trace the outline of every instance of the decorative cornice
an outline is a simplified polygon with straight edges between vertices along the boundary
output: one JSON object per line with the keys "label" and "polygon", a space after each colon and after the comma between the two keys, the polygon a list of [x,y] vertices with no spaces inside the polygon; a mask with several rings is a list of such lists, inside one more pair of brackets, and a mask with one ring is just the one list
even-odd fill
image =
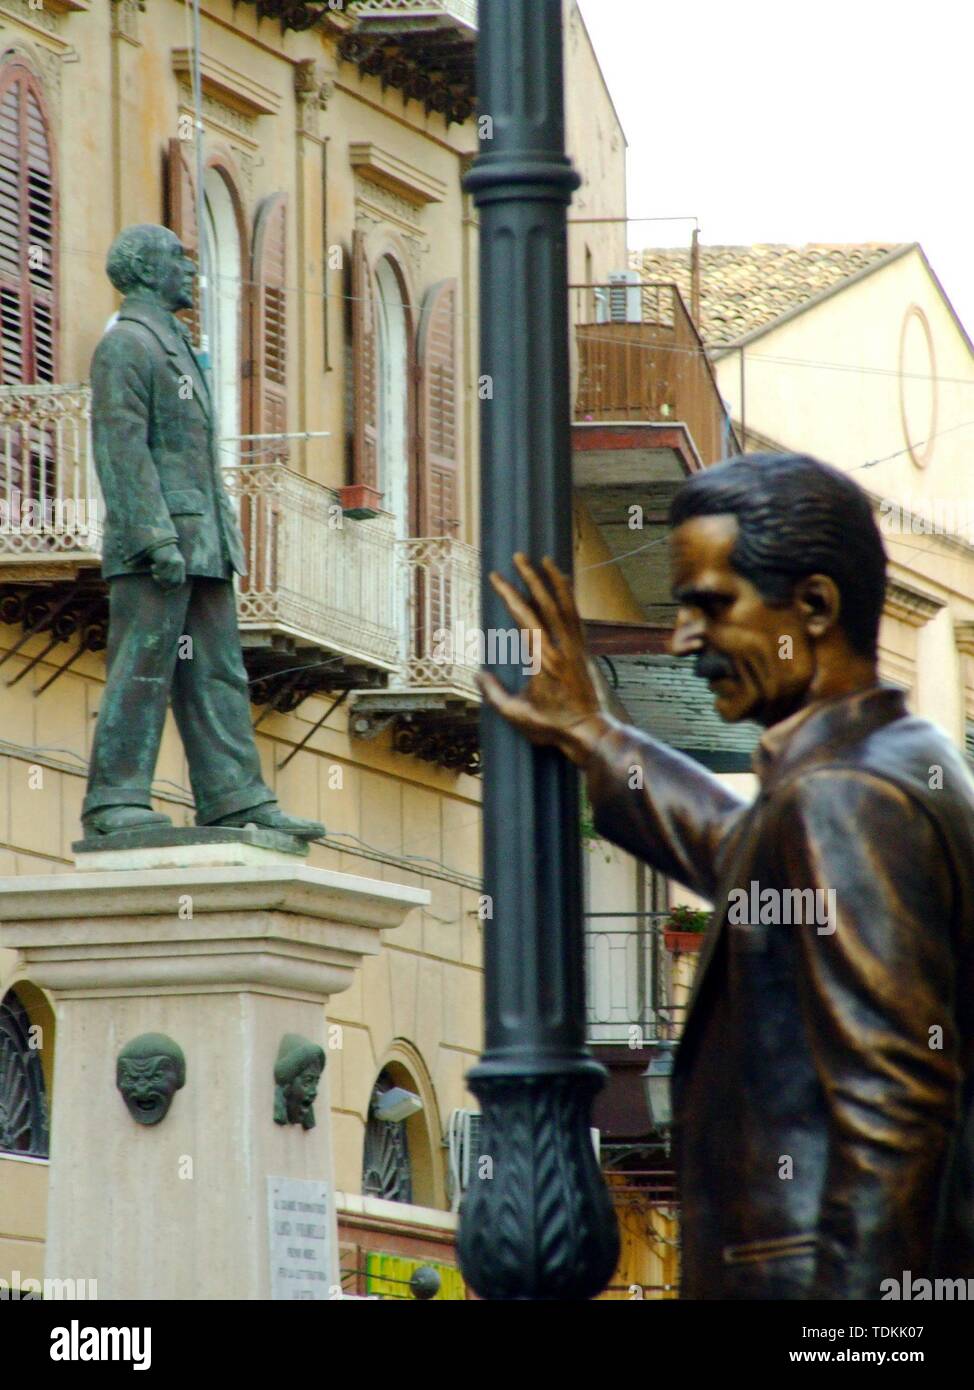
{"label": "decorative cornice", "polygon": [[[233,107],[252,117],[278,114],[282,100],[279,94],[237,69],[203,52],[200,56],[200,78],[203,91],[224,104]],[[176,75],[192,82],[192,53],[187,47],[171,49],[172,66]]]}
{"label": "decorative cornice", "polygon": [[[202,94],[202,109],[204,120],[239,145],[244,146],[249,153],[258,149],[255,127],[255,118],[237,107],[230,106],[204,90]],[[180,106],[192,116],[194,109],[193,93],[187,79],[180,81]]]}
{"label": "decorative cornice", "polygon": [[914,627],[921,627],[937,615],[945,605],[943,601],[933,597],[903,582],[890,580],[887,584],[884,612],[888,615],[903,621]]}
{"label": "decorative cornice", "polygon": [[349,146],[349,161],[360,177],[385,188],[417,206],[444,201],[448,186],[441,180],[371,142],[356,142]]}
{"label": "decorative cornice", "polygon": [[59,30],[59,18],[46,7],[39,9],[31,7],[27,0],[4,0],[0,7],[0,16],[12,20],[37,35],[47,37],[58,34]]}
{"label": "decorative cornice", "polygon": [[954,628],[956,648],[962,653],[974,657],[974,621],[966,621],[955,622]]}

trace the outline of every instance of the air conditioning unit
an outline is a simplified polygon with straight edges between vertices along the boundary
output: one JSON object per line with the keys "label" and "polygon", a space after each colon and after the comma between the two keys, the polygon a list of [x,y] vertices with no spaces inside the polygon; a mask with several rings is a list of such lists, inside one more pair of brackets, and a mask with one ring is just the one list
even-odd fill
{"label": "air conditioning unit", "polygon": [[447,1123],[445,1140],[448,1151],[448,1182],[451,1210],[458,1211],[462,1197],[478,1174],[478,1162],[481,1157],[480,1144],[482,1129],[482,1117],[480,1112],[463,1109],[453,1109]]}
{"label": "air conditioning unit", "polygon": [[642,322],[642,297],[640,273],[633,270],[609,272],[608,285],[598,287],[595,292],[596,322]]}

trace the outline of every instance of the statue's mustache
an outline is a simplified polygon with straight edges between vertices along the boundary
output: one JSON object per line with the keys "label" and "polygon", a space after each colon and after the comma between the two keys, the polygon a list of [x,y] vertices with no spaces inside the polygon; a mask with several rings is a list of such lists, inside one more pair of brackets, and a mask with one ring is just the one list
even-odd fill
{"label": "statue's mustache", "polygon": [[695,662],[694,672],[697,677],[708,681],[733,676],[735,672],[733,664],[729,658],[718,652],[707,650],[698,655]]}

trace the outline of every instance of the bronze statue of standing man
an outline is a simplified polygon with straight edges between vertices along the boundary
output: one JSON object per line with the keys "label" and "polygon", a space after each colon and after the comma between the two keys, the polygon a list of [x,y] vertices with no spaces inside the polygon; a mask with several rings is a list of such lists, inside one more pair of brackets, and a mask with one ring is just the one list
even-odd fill
{"label": "bronze statue of standing man", "polygon": [[120,232],[107,257],[107,276],[124,297],[117,319],[98,344],[92,363],[92,418],[95,461],[106,510],[102,571],[111,589],[107,680],[100,707],[82,819],[87,837],[167,826],[170,818],[151,810],[151,786],[169,698],[187,756],[198,825],[258,826],[309,840],[325,834],[321,824],[284,815],[263,779],[250,719],[248,689],[236,619],[233,575],[246,572],[243,542],[221,476],[214,409],[205,374],[191,347],[189,333],[173,314],[191,306],[195,266],[173,232],[158,225],[137,225]]}
{"label": "bronze statue of standing man", "polygon": [[867,496],[844,474],[804,455],[750,455],[696,473],[676,494],[670,512],[675,626],[672,646],[709,682],[723,720],[752,719],[766,726],[754,761],[759,793],[746,802],[693,760],[617,720],[603,707],[585,659],[583,630],[568,581],[549,560],[540,573],[522,555],[514,558],[526,595],[496,574],[492,580],[519,625],[541,634],[541,671],[517,693],[484,675],[486,700],[529,739],[558,749],[584,772],[599,833],[715,904],[673,1072],[674,1148],[681,1199],[683,1297],[705,1299],[898,1299],[906,1280],[974,1279],[974,781],[959,752],[938,728],[908,713],[902,692],[879,684],[876,646],[885,593],[886,556]]}

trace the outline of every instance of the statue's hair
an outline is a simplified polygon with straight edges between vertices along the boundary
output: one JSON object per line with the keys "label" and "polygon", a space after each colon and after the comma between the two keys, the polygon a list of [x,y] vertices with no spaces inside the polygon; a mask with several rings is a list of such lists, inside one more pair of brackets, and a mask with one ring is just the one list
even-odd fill
{"label": "statue's hair", "polygon": [[734,569],[751,582],[769,604],[788,603],[798,580],[817,573],[831,577],[838,588],[841,604],[839,624],[854,652],[874,657],[885,594],[886,554],[867,494],[843,472],[808,455],[759,453],[740,455],[694,475],[676,492],[670,507],[670,523],[675,527],[695,517],[729,514],[737,519],[739,533],[730,559]]}
{"label": "statue's hair", "polygon": [[175,1062],[177,1069],[177,1084],[180,1089],[185,1084],[186,1068],[185,1055],[177,1042],[167,1035],[159,1033],[144,1033],[130,1040],[120,1051],[117,1061],[132,1060],[144,1060],[157,1057],[166,1057]]}
{"label": "statue's hair", "polygon": [[123,229],[115,238],[109,250],[106,262],[106,271],[113,286],[122,294],[127,294],[143,281],[143,258],[164,250],[172,241],[176,234],[170,230],[157,224],[137,224]]}

